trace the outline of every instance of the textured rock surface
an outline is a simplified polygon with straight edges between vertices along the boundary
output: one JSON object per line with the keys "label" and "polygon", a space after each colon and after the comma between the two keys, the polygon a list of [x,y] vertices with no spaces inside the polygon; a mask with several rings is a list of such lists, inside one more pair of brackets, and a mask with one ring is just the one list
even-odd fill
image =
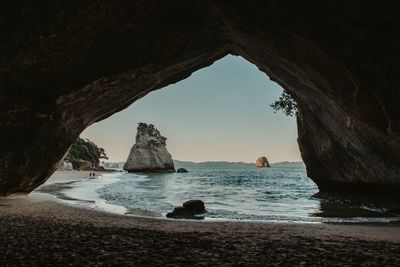
{"label": "textured rock surface", "polygon": [[64,161],[62,161],[59,165],[57,170],[62,171],[72,171],[73,169],[72,163]]}
{"label": "textured rock surface", "polygon": [[86,127],[123,109],[149,92],[186,78],[193,72],[230,53],[243,56],[292,94],[298,103],[298,143],[309,175],[323,190],[336,190],[388,192],[398,196],[400,191],[400,94],[398,88],[400,81],[400,3],[396,1],[267,1],[197,1],[107,1],[103,0],[85,1],[17,1],[5,0],[0,2],[0,89],[0,195],[30,191],[45,181],[55,169],[71,144]]}
{"label": "textured rock surface", "polygon": [[130,153],[122,169],[132,172],[166,172],[175,171],[173,160],[166,148],[166,138],[162,136],[158,130],[152,125],[148,125],[144,123],[139,123],[139,126],[137,127],[136,142],[131,149]]}
{"label": "textured rock surface", "polygon": [[205,208],[204,202],[200,200],[190,200],[185,202],[182,206],[176,206],[172,212],[166,214],[166,217],[171,218],[180,219],[184,218],[189,219],[201,219],[204,217],[198,217],[195,215],[200,214],[207,212]]}
{"label": "textured rock surface", "polygon": [[256,166],[257,168],[270,167],[270,165],[266,157],[259,157],[256,161]]}
{"label": "textured rock surface", "polygon": [[185,219],[193,219],[195,218],[195,214],[193,212],[186,208],[182,206],[176,206],[173,211],[166,214],[166,218]]}
{"label": "textured rock surface", "polygon": [[187,209],[191,210],[194,214],[198,214],[206,212],[205,205],[203,201],[201,200],[190,200],[183,203],[183,207],[184,207]]}
{"label": "textured rock surface", "polygon": [[176,172],[179,173],[188,173],[188,171],[184,168],[178,168]]}

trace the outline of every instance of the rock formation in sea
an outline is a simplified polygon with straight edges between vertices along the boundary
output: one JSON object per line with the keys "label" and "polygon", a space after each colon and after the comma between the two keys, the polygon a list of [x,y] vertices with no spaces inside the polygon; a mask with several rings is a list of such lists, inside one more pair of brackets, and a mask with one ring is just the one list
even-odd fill
{"label": "rock formation in sea", "polygon": [[256,166],[257,168],[270,167],[270,165],[266,157],[262,156],[264,157],[259,157],[256,161]]}
{"label": "rock formation in sea", "polygon": [[347,1],[340,5],[324,1],[278,1],[270,0],[238,1],[181,1],[177,2],[140,0],[134,1],[68,1],[60,5],[51,0],[35,1],[0,1],[0,31],[3,35],[0,51],[0,195],[30,192],[45,181],[52,174],[72,143],[85,128],[122,110],[148,93],[187,78],[194,72],[229,54],[241,56],[254,64],[271,79],[283,87],[297,102],[298,145],[309,176],[324,191],[364,192],[398,196],[400,191],[400,92],[398,88],[400,83],[400,7],[397,1]]}
{"label": "rock formation in sea", "polygon": [[162,136],[158,130],[151,124],[139,123],[138,128],[137,126],[136,142],[131,149],[130,153],[122,169],[132,172],[170,172],[175,171],[173,160],[166,148],[166,138]]}

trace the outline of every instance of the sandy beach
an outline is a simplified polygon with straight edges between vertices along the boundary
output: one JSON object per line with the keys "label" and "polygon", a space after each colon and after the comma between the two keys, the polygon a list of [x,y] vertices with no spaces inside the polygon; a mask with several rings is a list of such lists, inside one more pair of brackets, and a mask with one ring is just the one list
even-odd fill
{"label": "sandy beach", "polygon": [[[222,221],[193,221],[125,216],[65,205],[54,196],[44,193],[33,193],[27,197],[10,198],[0,200],[0,249],[2,253],[0,260],[0,266],[157,266],[207,266],[219,265],[230,266],[339,266],[396,266],[400,266],[400,226],[395,224],[356,225],[322,224],[296,224]],[[66,182],[72,179],[87,179],[88,172],[64,172],[55,174],[51,182],[61,181]]]}

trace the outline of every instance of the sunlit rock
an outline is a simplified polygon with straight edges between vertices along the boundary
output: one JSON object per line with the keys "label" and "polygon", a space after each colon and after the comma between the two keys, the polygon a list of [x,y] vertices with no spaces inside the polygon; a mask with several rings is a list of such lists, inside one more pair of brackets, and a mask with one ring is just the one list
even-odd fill
{"label": "sunlit rock", "polygon": [[130,153],[127,160],[124,165],[123,169],[132,172],[166,172],[175,171],[173,160],[166,148],[166,138],[162,136],[158,130],[151,124],[139,123],[136,136],[136,142],[131,149]]}
{"label": "sunlit rock", "polygon": [[270,165],[266,157],[259,157],[256,161],[256,167],[259,168],[270,167]]}
{"label": "sunlit rock", "polygon": [[72,163],[64,161],[62,161],[58,167],[57,170],[60,171],[72,171],[73,169]]}

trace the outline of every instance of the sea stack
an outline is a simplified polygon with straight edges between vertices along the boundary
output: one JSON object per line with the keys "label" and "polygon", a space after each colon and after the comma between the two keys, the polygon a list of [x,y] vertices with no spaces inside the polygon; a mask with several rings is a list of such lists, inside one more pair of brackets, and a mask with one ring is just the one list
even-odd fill
{"label": "sea stack", "polygon": [[256,161],[256,167],[259,168],[270,167],[270,165],[266,157],[259,157]]}
{"label": "sea stack", "polygon": [[175,170],[172,158],[166,147],[166,138],[162,136],[158,130],[151,124],[139,123],[137,129],[136,142],[131,149],[129,156],[123,167],[123,169],[129,172],[174,172]]}

